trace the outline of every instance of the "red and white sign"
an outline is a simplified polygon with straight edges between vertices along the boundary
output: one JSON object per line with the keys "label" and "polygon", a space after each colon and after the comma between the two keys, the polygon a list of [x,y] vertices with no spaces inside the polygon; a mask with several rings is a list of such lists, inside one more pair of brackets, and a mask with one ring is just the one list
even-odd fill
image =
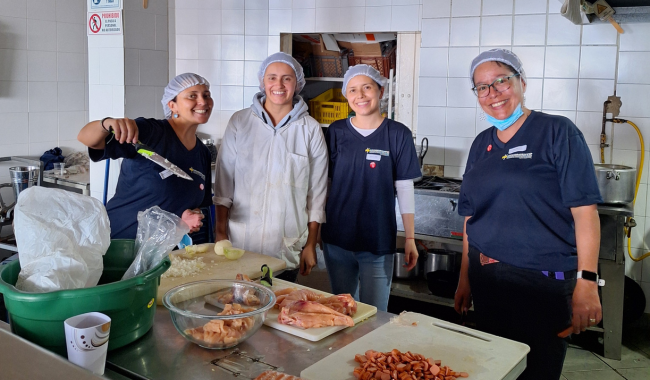
{"label": "red and white sign", "polygon": [[88,35],[123,34],[122,19],[122,10],[113,10],[115,11],[95,12],[88,13]]}

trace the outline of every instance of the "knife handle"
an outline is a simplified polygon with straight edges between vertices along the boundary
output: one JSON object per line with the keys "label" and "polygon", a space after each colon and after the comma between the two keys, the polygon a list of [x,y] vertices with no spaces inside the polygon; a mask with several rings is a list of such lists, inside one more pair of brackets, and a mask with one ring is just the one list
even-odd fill
{"label": "knife handle", "polygon": [[137,152],[137,153],[149,156],[151,156],[156,153],[151,149],[151,148],[144,144],[138,141],[137,143],[132,143],[132,144],[135,148]]}

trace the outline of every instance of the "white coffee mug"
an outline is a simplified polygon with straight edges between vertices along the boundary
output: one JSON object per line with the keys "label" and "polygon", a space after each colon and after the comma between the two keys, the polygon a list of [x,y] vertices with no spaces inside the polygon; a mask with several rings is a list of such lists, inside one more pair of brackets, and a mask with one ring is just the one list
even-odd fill
{"label": "white coffee mug", "polygon": [[69,318],[64,321],[68,358],[70,362],[87,369],[98,375],[103,375],[105,366],[110,331],[111,319],[104,314],[96,312],[90,312]]}

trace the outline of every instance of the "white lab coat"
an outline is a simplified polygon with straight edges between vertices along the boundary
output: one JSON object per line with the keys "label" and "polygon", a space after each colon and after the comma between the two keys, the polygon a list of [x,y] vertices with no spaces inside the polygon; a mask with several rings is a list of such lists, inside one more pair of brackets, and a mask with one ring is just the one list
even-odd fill
{"label": "white lab coat", "polygon": [[282,259],[286,262],[288,269],[298,268],[300,261],[299,255],[308,237],[307,222],[325,223],[325,208],[327,181],[328,155],[325,140],[319,123],[307,114],[307,104],[300,97],[296,97],[293,111],[274,128],[262,107],[263,93],[258,93],[254,98],[252,107],[237,112],[232,116],[226,129],[217,158],[213,204],[229,207],[228,236],[234,246]]}

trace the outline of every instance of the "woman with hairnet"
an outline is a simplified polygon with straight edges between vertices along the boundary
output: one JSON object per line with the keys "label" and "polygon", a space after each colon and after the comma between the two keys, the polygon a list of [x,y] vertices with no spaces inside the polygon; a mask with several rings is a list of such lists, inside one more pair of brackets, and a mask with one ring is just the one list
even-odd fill
{"label": "woman with hairnet", "polygon": [[325,221],[325,205],[327,181],[327,150],[319,123],[308,115],[307,105],[298,94],[305,85],[303,70],[297,61],[288,54],[280,52],[267,57],[261,64],[258,74],[261,91],[254,96],[252,106],[237,112],[232,116],[226,128],[217,159],[215,188],[213,201],[217,210],[217,216],[215,232],[217,241],[228,239],[236,247],[282,259],[286,262],[287,270],[278,277],[295,282],[298,272],[307,276],[316,262],[315,250],[320,223]]}
{"label": "woman with hairnet", "polygon": [[564,336],[570,332],[579,333],[601,321],[601,307],[598,292],[598,255],[600,243],[599,219],[596,204],[602,202],[597,184],[591,153],[580,130],[567,118],[535,111],[525,108],[526,75],[521,62],[515,54],[506,49],[493,49],[479,54],[472,62],[469,76],[473,91],[491,126],[476,137],[470,150],[459,197],[458,212],[466,218],[460,279],[455,298],[455,307],[458,313],[466,313],[473,301],[478,329],[530,345],[526,369],[519,379],[560,379],[567,346]]}
{"label": "woman with hairnet", "polygon": [[365,64],[349,67],[345,74],[342,91],[355,115],[351,118],[334,122],[329,126],[326,137],[330,158],[329,175],[331,183],[326,210],[327,221],[322,228],[325,258],[333,294],[350,293],[356,300],[376,306],[380,310],[386,311],[393,272],[396,237],[395,193],[397,197],[406,235],[405,258],[409,271],[417,264],[418,254],[414,239],[414,194],[413,179],[422,176],[411,131],[401,123],[383,117],[380,112],[380,100],[383,94],[385,80],[377,70]]}
{"label": "woman with hairnet", "polygon": [[[111,223],[111,238],[135,239],[137,230],[137,213],[155,205],[182,218],[190,228],[190,232],[197,232],[202,225],[203,216],[198,208],[211,205],[211,155],[209,150],[196,136],[198,125],[208,122],[213,106],[209,82],[198,74],[186,73],[177,76],[165,87],[162,104],[166,119],[126,118],[106,118],[88,123],[79,133],[78,140],[88,147],[90,158],[94,161],[123,158],[115,194],[105,206]],[[192,182],[179,177],[137,153],[132,143],[139,141],[144,144],[192,177]]]}

